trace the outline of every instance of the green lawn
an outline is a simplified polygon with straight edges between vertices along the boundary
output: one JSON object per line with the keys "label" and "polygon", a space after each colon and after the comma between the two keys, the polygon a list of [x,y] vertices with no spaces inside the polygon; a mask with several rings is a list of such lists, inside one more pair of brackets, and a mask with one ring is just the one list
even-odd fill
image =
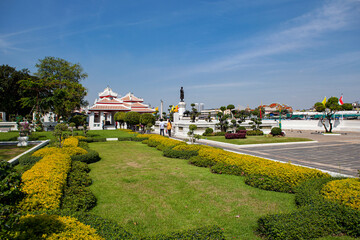
{"label": "green lawn", "polygon": [[[124,131],[116,130],[90,130],[86,133],[88,137],[101,138],[105,137],[106,138],[124,137],[133,135],[133,133],[129,133]],[[43,131],[45,132],[34,132],[29,136],[29,140],[40,140],[55,139],[55,138],[52,133],[53,132],[47,132]],[[19,137],[19,132],[0,132],[0,141],[17,141],[17,137]],[[74,131],[75,136],[76,135],[83,135],[83,131]]]}
{"label": "green lawn", "polygon": [[285,137],[277,137],[257,136],[248,136],[244,139],[227,139],[226,140],[224,136],[203,136],[200,138],[204,139],[221,142],[235,144],[239,145],[250,144],[255,144],[274,143],[295,142],[308,141],[312,141],[311,139],[305,138]]}
{"label": "green lawn", "polygon": [[11,159],[24,152],[33,147],[34,147],[34,145],[30,145],[23,147],[19,147],[15,145],[9,145],[11,146],[5,145],[0,145],[0,160],[5,160],[7,161]]}
{"label": "green lawn", "polygon": [[261,190],[245,185],[242,177],[227,175],[219,175],[210,173],[209,169],[196,167],[188,164],[186,160],[166,158],[162,156],[162,152],[137,142],[103,142],[101,143],[91,143],[90,147],[99,152],[102,159],[98,162],[89,165],[91,169],[90,175],[93,180],[91,189],[98,199],[98,204],[91,212],[106,218],[114,220],[132,232],[140,234],[151,234],[215,224],[223,228],[228,239],[261,239],[254,234],[258,218],[269,213],[286,212],[295,208],[294,195]]}

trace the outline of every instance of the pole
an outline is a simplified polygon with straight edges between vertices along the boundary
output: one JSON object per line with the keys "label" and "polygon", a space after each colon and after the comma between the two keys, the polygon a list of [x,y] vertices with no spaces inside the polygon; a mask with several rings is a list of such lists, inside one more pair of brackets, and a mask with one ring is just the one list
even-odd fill
{"label": "pole", "polygon": [[160,111],[161,109],[160,115],[160,119],[161,119],[164,117],[162,116],[163,112],[163,100],[161,100],[161,107]]}
{"label": "pole", "polygon": [[282,129],[281,122],[282,108],[280,104],[279,118],[279,125],[280,131]]}

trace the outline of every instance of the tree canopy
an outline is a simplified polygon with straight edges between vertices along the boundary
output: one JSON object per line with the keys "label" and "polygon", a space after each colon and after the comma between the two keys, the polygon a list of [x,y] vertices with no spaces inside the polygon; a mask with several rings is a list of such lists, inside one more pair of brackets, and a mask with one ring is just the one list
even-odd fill
{"label": "tree canopy", "polygon": [[[318,112],[323,112],[324,116],[320,120],[324,127],[326,132],[332,132],[333,125],[332,124],[332,117],[335,113],[335,112],[340,110],[342,109],[341,105],[339,105],[338,101],[339,101],[337,97],[331,97],[326,101],[325,105],[321,102],[316,102],[314,105],[315,110]],[[325,118],[328,122],[329,126],[329,129],[326,125]]]}
{"label": "tree canopy", "polygon": [[13,114],[16,115],[21,115],[25,116],[27,114],[31,111],[31,107],[22,107],[19,103],[20,99],[26,95],[20,85],[19,81],[30,78],[34,78],[29,73],[29,69],[16,70],[16,68],[6,65],[0,65],[0,111],[4,111],[7,115],[7,119],[9,120],[9,116]]}
{"label": "tree canopy", "polygon": [[44,59],[40,59],[38,64],[36,64],[37,70],[35,74],[38,78],[28,78],[20,81],[20,85],[28,95],[21,99],[22,105],[24,107],[29,107],[36,106],[36,112],[53,111],[56,115],[66,121],[70,117],[73,110],[81,107],[87,104],[87,103],[84,99],[87,93],[86,89],[82,85],[80,81],[86,78],[87,74],[82,72],[83,70],[79,64],[73,64],[63,59],[51,57],[45,57]]}

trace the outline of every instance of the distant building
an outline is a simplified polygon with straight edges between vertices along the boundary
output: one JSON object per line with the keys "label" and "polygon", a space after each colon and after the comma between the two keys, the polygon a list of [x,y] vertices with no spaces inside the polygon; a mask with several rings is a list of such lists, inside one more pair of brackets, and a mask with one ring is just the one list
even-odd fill
{"label": "distant building", "polygon": [[143,103],[144,100],[135,96],[134,94],[130,92],[123,97],[118,97],[118,94],[112,91],[111,87],[107,87],[103,92],[99,93],[99,99],[96,99],[93,106],[88,109],[89,119],[89,127],[91,130],[100,129],[115,129],[115,124],[114,117],[115,113],[120,112],[127,112],[132,111],[142,113],[152,113],[156,111],[150,108],[149,106]]}
{"label": "distant building", "polygon": [[278,115],[280,110],[283,111],[283,110],[287,110],[288,113],[292,113],[293,112],[293,108],[285,104],[273,103],[269,105],[261,105],[257,108],[263,107],[265,111],[265,114],[271,114]]}

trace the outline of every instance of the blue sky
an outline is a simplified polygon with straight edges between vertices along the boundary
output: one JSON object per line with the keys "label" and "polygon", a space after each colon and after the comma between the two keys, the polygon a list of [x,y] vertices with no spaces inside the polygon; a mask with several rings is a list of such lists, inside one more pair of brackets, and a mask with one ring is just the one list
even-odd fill
{"label": "blue sky", "polygon": [[12,1],[0,0],[0,64],[7,64],[18,69],[27,68],[32,72],[36,72],[35,63],[46,56],[60,57],[73,63],[80,63],[89,77],[81,83],[88,89],[87,100],[92,104],[99,93],[108,85],[122,96],[131,91],[155,108],[163,98],[165,106],[179,103],[179,90],[182,85],[185,90],[185,100],[188,106],[193,102],[204,102],[206,109],[231,104],[250,107],[277,102],[290,105],[297,109],[308,108],[325,97],[339,96],[343,93],[345,102],[360,101],[360,0],[232,0],[212,1],[208,0],[126,1],[55,1],[51,0],[37,1],[20,0]]}

